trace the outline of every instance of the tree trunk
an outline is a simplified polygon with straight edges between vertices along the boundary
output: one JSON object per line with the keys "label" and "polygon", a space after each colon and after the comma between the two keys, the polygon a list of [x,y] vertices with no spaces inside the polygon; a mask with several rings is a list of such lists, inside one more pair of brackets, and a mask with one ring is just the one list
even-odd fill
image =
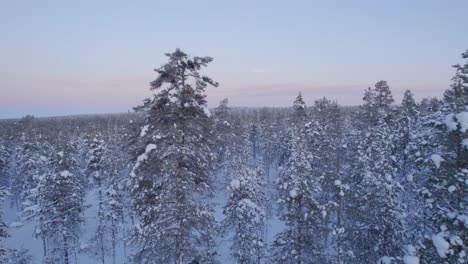
{"label": "tree trunk", "polygon": [[69,264],[69,260],[68,243],[68,239],[66,235],[67,234],[63,234],[63,238],[64,252],[64,264]]}
{"label": "tree trunk", "polygon": [[44,234],[42,234],[43,251],[44,260],[46,256],[47,255],[47,251],[46,238]]}
{"label": "tree trunk", "polygon": [[[336,242],[337,258],[337,262],[338,264],[342,264],[341,247],[341,241],[340,233],[339,233],[341,229],[340,230],[336,230]],[[335,225],[339,228],[341,228],[341,199],[339,196],[338,201],[337,220],[337,225]]]}
{"label": "tree trunk", "polygon": [[125,221],[124,217],[125,219],[123,212],[122,213],[121,217],[122,227],[122,235],[124,255],[125,259],[127,256],[126,238],[125,236],[126,232],[125,227]]}
{"label": "tree trunk", "polygon": [[[100,178],[101,173],[99,170],[99,178],[97,178],[98,188],[98,192],[99,206],[98,211],[99,225],[101,229],[103,225],[103,207],[102,188],[101,180]],[[105,252],[104,237],[103,230],[98,229],[99,231],[99,235],[98,233],[100,244],[101,256],[101,260],[102,264],[105,264]]]}
{"label": "tree trunk", "polygon": [[[303,249],[302,240],[302,236],[301,219],[297,219],[298,229],[297,248],[297,253],[298,257],[297,264],[301,264],[302,262],[302,247]],[[302,201],[301,197],[299,197],[298,202],[299,211],[302,211]]]}
{"label": "tree trunk", "polygon": [[[116,230],[115,221],[116,220],[112,219],[112,250],[113,264],[115,264],[115,262],[116,258],[115,260],[116,255],[115,250],[116,244],[115,246],[116,240]],[[124,243],[125,245],[125,240]]]}
{"label": "tree trunk", "polygon": [[103,235],[101,234],[101,258],[102,264],[105,264],[105,255],[104,244]]}

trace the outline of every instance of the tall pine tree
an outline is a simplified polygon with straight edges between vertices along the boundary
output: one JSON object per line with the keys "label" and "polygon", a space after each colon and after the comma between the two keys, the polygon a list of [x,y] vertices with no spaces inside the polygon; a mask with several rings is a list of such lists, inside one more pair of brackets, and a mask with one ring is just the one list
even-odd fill
{"label": "tall pine tree", "polygon": [[212,125],[206,108],[205,89],[208,85],[217,86],[218,84],[208,77],[200,75],[199,71],[213,60],[209,57],[190,57],[185,53],[178,49],[174,52],[166,55],[170,61],[156,70],[159,76],[151,84],[151,91],[160,90],[150,99],[145,101],[143,109],[147,109],[147,117],[140,134],[139,143],[141,148],[131,175],[132,192],[134,203],[133,207],[140,221],[133,233],[132,241],[135,246],[135,261],[142,263],[214,263],[215,254],[212,237],[214,226],[213,208],[209,201],[212,191],[209,169],[213,156],[211,152]]}

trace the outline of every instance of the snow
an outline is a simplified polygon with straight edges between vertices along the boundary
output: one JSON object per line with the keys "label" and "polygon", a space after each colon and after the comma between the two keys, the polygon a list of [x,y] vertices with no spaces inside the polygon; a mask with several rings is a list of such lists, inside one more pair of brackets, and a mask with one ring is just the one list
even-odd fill
{"label": "snow", "polygon": [[296,198],[298,194],[296,189],[294,189],[289,192],[289,196],[294,199],[295,198]]}
{"label": "snow", "polygon": [[154,144],[149,144],[146,146],[145,153],[145,154],[149,153],[151,151],[156,149],[156,145]]}
{"label": "snow", "polygon": [[389,174],[385,174],[385,179],[388,181],[392,181],[392,176]]}
{"label": "snow", "polygon": [[413,182],[413,174],[408,174],[406,177],[407,181],[409,182]]}
{"label": "snow", "polygon": [[28,212],[35,212],[39,209],[39,205],[37,204],[33,204],[35,205],[28,206],[23,209],[23,211]]}
{"label": "snow", "polygon": [[60,173],[61,176],[67,178],[65,177],[70,177],[73,175],[67,170],[65,170]]}
{"label": "snow", "polygon": [[448,187],[448,191],[451,193],[455,191],[456,189],[456,187],[452,185]]}
{"label": "snow", "polygon": [[465,226],[468,227],[468,216],[464,215],[458,215],[457,218],[457,220],[462,221],[460,222],[464,223]]}
{"label": "snow", "polygon": [[149,125],[145,125],[141,130],[140,135],[140,137],[144,137],[147,133],[149,128]]}
{"label": "snow", "polygon": [[158,147],[154,144],[148,144],[145,149],[145,152],[139,156],[137,157],[137,161],[132,170],[130,173],[130,176],[135,177],[136,177],[135,171],[141,164],[143,162],[148,159],[148,153],[157,148]]}
{"label": "snow", "polygon": [[449,130],[450,131],[456,130],[457,128],[457,123],[454,119],[455,114],[448,114],[445,118],[444,122],[447,127]]}
{"label": "snow", "polygon": [[339,180],[335,180],[334,183],[334,185],[338,187],[341,186],[341,181]]}
{"label": "snow", "polygon": [[463,132],[466,132],[468,129],[468,112],[461,112],[456,115],[457,120],[460,124],[462,133]]}
{"label": "snow", "polygon": [[211,113],[207,107],[203,107],[203,110],[207,117],[211,117]]}
{"label": "snow", "polygon": [[386,256],[385,256],[381,258],[379,262],[379,264],[391,264],[392,262],[395,258]]}
{"label": "snow", "polygon": [[454,236],[450,237],[450,244],[457,246],[460,245],[460,246],[464,244],[463,243],[462,239],[458,236]]}
{"label": "snow", "polygon": [[63,158],[64,154],[64,152],[62,151],[61,151],[56,154]]}
{"label": "snow", "polygon": [[461,143],[463,145],[461,146],[468,149],[468,138],[464,138],[466,139],[463,139]]}
{"label": "snow", "polygon": [[440,155],[436,154],[432,154],[431,157],[431,159],[436,167],[439,168],[440,168],[440,164],[442,160],[443,161],[442,157]]}
{"label": "snow", "polygon": [[24,223],[17,221],[19,222],[13,222],[9,224],[9,227],[21,227],[25,224]]}
{"label": "snow", "polygon": [[449,253],[450,244],[444,239],[444,232],[441,232],[437,234],[432,236],[432,240],[433,244],[435,247],[439,256],[442,258],[446,258],[448,253]]}
{"label": "snow", "polygon": [[405,248],[406,254],[403,258],[403,260],[404,264],[419,264],[419,257],[417,256],[417,252],[415,248],[411,245],[406,245]]}
{"label": "snow", "polygon": [[249,207],[255,210],[251,210],[251,212],[255,212],[259,211],[261,213],[256,214],[254,219],[252,220],[255,222],[260,222],[260,218],[263,213],[263,210],[262,210],[253,202],[249,199],[248,199],[245,198],[240,201],[239,202],[239,206],[240,208]]}
{"label": "snow", "polygon": [[404,256],[403,259],[404,264],[419,264],[419,257],[417,256]]}
{"label": "snow", "polygon": [[[11,197],[7,197],[3,203],[0,203],[0,209],[3,213],[3,219],[8,225],[8,232],[10,236],[3,241],[7,247],[18,250],[27,249],[29,254],[31,254],[33,258],[32,264],[37,264],[42,263],[43,251],[42,240],[36,237],[37,232],[41,231],[35,227],[35,223],[32,221],[21,222],[21,215],[11,203],[15,200]],[[80,254],[77,263],[96,263],[95,260],[86,258]],[[123,263],[125,261],[121,261],[116,263],[119,264]],[[84,229],[87,233],[87,229]]]}
{"label": "snow", "polygon": [[461,132],[466,132],[468,129],[468,112],[464,111],[466,112],[461,112],[457,114],[452,114],[454,113],[448,114],[445,118],[444,122],[447,127],[448,127],[449,131],[453,131],[458,129],[458,125],[460,125],[460,128]]}
{"label": "snow", "polygon": [[236,190],[240,188],[240,181],[236,179],[235,179],[231,181],[230,186],[232,190]]}

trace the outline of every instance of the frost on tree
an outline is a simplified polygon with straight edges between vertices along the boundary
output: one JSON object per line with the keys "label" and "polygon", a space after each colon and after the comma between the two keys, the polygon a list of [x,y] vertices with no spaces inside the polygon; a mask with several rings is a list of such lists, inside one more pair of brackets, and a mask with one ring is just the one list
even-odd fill
{"label": "frost on tree", "polygon": [[264,256],[266,246],[264,237],[265,219],[266,215],[265,208],[264,182],[262,178],[262,170],[253,162],[251,162],[249,148],[244,144],[237,147],[237,150],[231,163],[228,178],[231,180],[227,188],[229,195],[229,199],[223,210],[225,218],[221,224],[224,235],[229,234],[230,230],[233,234],[233,244],[231,248],[231,253],[238,263],[261,263]]}
{"label": "frost on tree", "polygon": [[110,254],[111,250],[110,246],[111,242],[111,233],[115,231],[107,220],[108,209],[105,202],[106,198],[106,194],[105,189],[106,183],[104,180],[108,177],[106,165],[106,160],[104,154],[106,150],[105,147],[105,143],[100,134],[97,134],[90,144],[89,158],[86,170],[86,173],[89,179],[93,182],[97,189],[98,194],[97,199],[98,206],[96,220],[97,218],[97,225],[89,245],[88,253],[104,264],[105,262],[106,256]]}
{"label": "frost on tree", "polygon": [[[423,193],[427,206],[426,210],[427,218],[431,220],[433,228],[424,249],[423,260],[428,261],[436,260],[451,263],[465,263],[468,240],[467,236],[468,220],[467,199],[468,167],[468,146],[464,143],[468,136],[468,62],[463,65],[455,65],[456,72],[452,86],[445,92],[441,114],[438,125],[439,130],[434,139],[434,143],[438,144],[437,152],[430,155],[433,172],[424,187]],[[468,60],[468,52],[464,52],[461,57]]]}
{"label": "frost on tree", "polygon": [[231,249],[232,254],[239,263],[260,263],[264,255],[265,243],[264,238],[265,212],[264,203],[265,203],[261,188],[262,188],[261,176],[260,171],[239,165],[236,178],[232,180],[228,188],[230,195],[229,201],[225,207],[223,213],[227,216],[223,223],[225,229],[232,230],[234,234],[233,241],[233,245]]}
{"label": "frost on tree", "polygon": [[[3,240],[7,238],[9,236],[7,232],[7,226],[5,222],[4,222],[2,218],[3,214],[3,211],[0,211],[0,261],[6,261],[7,259],[7,250],[4,246],[3,244]],[[4,202],[3,201],[8,194],[8,192],[5,187],[0,187],[0,202]]]}
{"label": "frost on tree", "polygon": [[391,127],[392,121],[390,111],[393,100],[389,88],[383,80],[376,84],[375,89],[367,90],[364,97],[365,103],[362,109],[362,118],[366,128],[361,131],[352,168],[353,182],[351,186],[352,203],[348,204],[346,211],[350,221],[350,226],[346,228],[347,251],[351,253],[347,262],[352,263],[375,263],[382,258],[393,258],[402,254],[402,245],[404,236],[404,221],[401,203],[399,197],[402,187],[396,179],[397,166],[396,162],[394,138]]}
{"label": "frost on tree", "polygon": [[[344,121],[343,116],[336,102],[333,102],[324,97],[314,102],[313,110],[305,126],[309,151],[314,154],[314,158],[309,161],[314,168],[312,177],[321,178],[321,192],[315,195],[323,206],[321,214],[325,216],[321,226],[317,227],[324,233],[332,234],[330,239],[326,239],[326,234],[322,234],[323,248],[329,248],[333,252],[329,254],[320,261],[329,262],[343,263],[343,241],[344,225],[343,206],[349,190],[347,172],[344,167],[350,162],[352,154],[347,152],[348,139],[344,132]],[[353,131],[350,126],[349,131]]]}
{"label": "frost on tree", "polygon": [[32,210],[33,215],[38,220],[36,228],[36,235],[41,235],[45,237],[47,242],[47,251],[44,259],[45,263],[62,263],[66,264],[71,263],[77,253],[79,240],[81,232],[81,226],[84,221],[82,213],[83,211],[84,187],[81,180],[73,172],[77,162],[72,157],[73,149],[67,146],[64,150],[57,152],[51,160],[50,166],[52,167],[51,172],[39,177],[37,187],[35,200],[37,204]]}
{"label": "frost on tree", "polygon": [[319,179],[313,176],[313,168],[309,161],[314,159],[314,156],[307,151],[303,134],[293,131],[291,135],[290,144],[290,155],[279,176],[278,185],[279,198],[278,202],[281,208],[280,219],[286,223],[286,229],[276,236],[272,246],[273,250],[272,261],[275,263],[308,263],[314,259],[318,259],[322,250],[320,238],[321,237],[319,228],[323,219],[322,208],[314,196],[321,191]]}
{"label": "frost on tree", "polygon": [[132,242],[135,246],[135,261],[142,263],[214,263],[215,255],[213,241],[214,223],[213,210],[209,200],[212,193],[210,170],[212,159],[211,140],[213,136],[210,114],[206,107],[205,88],[210,85],[217,86],[218,84],[208,77],[201,75],[198,71],[213,60],[209,57],[190,57],[179,49],[167,55],[169,62],[155,70],[159,76],[151,84],[151,91],[160,91],[151,98],[145,101],[143,108],[147,110],[147,116],[137,143],[140,147],[131,175],[131,191],[134,202],[133,207],[140,221],[133,230]]}
{"label": "frost on tree", "polygon": [[306,105],[304,101],[301,93],[300,92],[293,103],[294,118],[300,119],[305,117],[306,115]]}

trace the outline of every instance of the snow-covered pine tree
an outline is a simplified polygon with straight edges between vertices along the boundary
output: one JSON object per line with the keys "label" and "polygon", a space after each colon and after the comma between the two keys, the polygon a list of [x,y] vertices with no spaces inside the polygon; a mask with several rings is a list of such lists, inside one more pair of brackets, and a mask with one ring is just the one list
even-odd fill
{"label": "snow-covered pine tree", "polygon": [[274,263],[310,263],[314,261],[320,261],[320,256],[322,252],[320,237],[316,235],[320,230],[323,217],[322,212],[322,208],[315,198],[316,194],[321,191],[320,180],[312,175],[316,175],[313,170],[309,162],[315,158],[308,151],[304,132],[300,130],[294,130],[291,132],[289,157],[279,174],[278,187],[279,197],[278,202],[280,206],[280,219],[285,222],[286,227],[285,230],[277,234],[273,243],[272,248],[273,252],[271,261]]}
{"label": "snow-covered pine tree", "polygon": [[[116,264],[116,251],[117,243],[122,242],[123,244],[124,256],[126,256],[126,244],[127,242],[125,236],[126,231],[125,228],[125,219],[123,201],[124,203],[124,198],[123,191],[126,190],[116,183],[111,183],[105,191],[105,198],[104,202],[105,214],[105,219],[108,223],[107,228],[109,238],[110,246],[110,252],[112,256],[112,263]],[[119,239],[119,234],[123,235],[122,239]]]}
{"label": "snow-covered pine tree", "polygon": [[110,227],[106,217],[105,198],[106,193],[105,192],[106,186],[105,177],[107,176],[106,169],[106,163],[104,154],[105,150],[105,143],[100,134],[98,132],[90,144],[90,151],[87,169],[86,173],[93,182],[98,191],[97,198],[98,205],[96,218],[97,222],[97,227],[90,241],[89,253],[97,259],[103,264],[105,263],[106,256],[109,255],[111,248],[110,249],[111,238],[109,235],[111,231],[111,227]]}
{"label": "snow-covered pine tree", "polygon": [[30,190],[34,188],[36,184],[34,178],[45,173],[47,169],[47,157],[46,159],[47,152],[51,148],[45,144],[41,144],[40,142],[36,142],[21,140],[19,147],[15,149],[14,154],[10,157],[11,161],[10,163],[12,167],[11,190],[18,211],[22,211],[23,205],[26,207],[30,205],[33,201],[28,201],[30,194]]}
{"label": "snow-covered pine tree", "polygon": [[92,179],[87,178],[86,172],[88,168],[90,148],[91,145],[89,135],[91,134],[81,133],[71,134],[67,142],[60,143],[60,145],[65,144],[69,144],[72,150],[72,157],[70,157],[74,162],[73,171],[69,171],[75,175],[76,179],[79,180],[80,185],[84,188],[88,188]]}
{"label": "snow-covered pine tree", "polygon": [[217,118],[223,120],[227,120],[227,117],[230,109],[228,106],[229,101],[226,97],[219,102],[219,106],[215,109],[215,114]]}
{"label": "snow-covered pine tree", "polygon": [[[8,251],[4,244],[4,240],[9,236],[7,232],[7,226],[3,220],[2,215],[3,217],[3,210],[0,210],[0,262],[5,264],[8,259],[7,260],[7,255]],[[9,194],[6,188],[2,186],[0,186],[0,202],[3,202],[6,196]]]}
{"label": "snow-covered pine tree", "polygon": [[259,166],[255,166],[255,162],[251,162],[251,155],[248,150],[247,144],[238,145],[238,149],[229,162],[231,162],[229,177],[231,180],[228,189],[230,195],[227,204],[224,206],[223,213],[226,217],[222,223],[222,229],[226,235],[230,230],[234,233],[233,240],[233,244],[231,248],[231,253],[238,263],[254,263],[261,264],[264,256],[265,242],[264,236],[265,220],[265,197],[263,189],[264,185],[262,171]]}
{"label": "snow-covered pine tree", "polygon": [[[293,132],[294,133],[304,133],[304,127],[308,120],[308,116],[306,110],[307,107],[304,101],[301,93],[299,93],[293,103],[292,109],[292,113],[288,117],[286,121],[288,124],[286,132],[282,137],[278,137],[278,142],[271,148],[275,149],[272,151],[278,152],[277,147],[278,145],[280,149],[277,154],[279,161],[279,165],[281,166],[285,164],[291,155],[291,147],[290,145]],[[304,137],[305,142],[307,142],[307,138]]]}
{"label": "snow-covered pine tree", "polygon": [[109,224],[109,233],[111,245],[111,252],[113,263],[115,264],[117,248],[118,243],[122,243],[124,256],[127,256],[126,220],[126,216],[133,215],[131,212],[131,199],[128,190],[128,176],[130,168],[127,166],[129,159],[127,154],[118,143],[113,140],[107,144],[107,156],[113,158],[107,158],[108,176],[107,182],[104,194],[104,198],[105,217]]}
{"label": "snow-covered pine tree", "polygon": [[395,139],[390,118],[390,103],[394,101],[386,83],[382,81],[377,83],[374,90],[367,90],[364,98],[365,102],[362,115],[364,127],[357,143],[357,152],[354,156],[356,159],[352,168],[352,182],[350,182],[350,203],[347,204],[346,213],[348,220],[345,228],[346,244],[347,251],[351,253],[347,263],[376,263],[382,258],[392,258],[402,255],[404,227],[402,207],[399,199],[401,187],[395,178],[397,170],[394,143]]}
{"label": "snow-covered pine tree", "polygon": [[[0,263],[5,264],[28,264],[32,263],[32,258],[28,251],[23,249],[18,251],[13,249],[8,248],[5,244],[5,239],[9,237],[8,228],[7,224],[3,220],[3,212],[4,211],[0,210]],[[5,186],[0,186],[0,203],[2,203],[7,196],[11,195]],[[0,152],[1,150],[1,144],[0,146]]]}
{"label": "snow-covered pine tree", "polygon": [[414,98],[414,96],[411,90],[405,90],[403,97],[401,107],[402,105],[402,110],[406,117],[416,117],[418,110],[417,111],[418,106]]}
{"label": "snow-covered pine tree", "polygon": [[226,165],[230,162],[229,158],[232,154],[233,149],[236,145],[236,143],[240,137],[240,135],[236,135],[233,131],[233,128],[231,124],[228,120],[229,107],[228,106],[228,99],[223,99],[215,110],[214,122],[215,136],[215,142],[214,150],[216,150],[216,155],[217,159],[216,166],[219,168],[217,169],[226,170]]}
{"label": "snow-covered pine tree", "polygon": [[405,244],[412,248],[419,245],[421,239],[424,232],[424,221],[422,221],[422,200],[419,193],[420,188],[423,186],[424,178],[429,174],[424,167],[426,163],[421,154],[428,144],[428,138],[433,132],[429,125],[425,125],[426,121],[424,117],[418,109],[418,105],[415,100],[413,94],[410,90],[406,90],[404,94],[399,112],[396,129],[397,133],[397,137],[395,137],[398,170],[396,174],[396,179],[401,183],[403,190],[401,194],[401,199],[404,203],[403,207],[405,218]]}
{"label": "snow-covered pine tree", "polygon": [[420,113],[417,109],[417,105],[414,99],[413,93],[409,90],[406,90],[403,97],[400,112],[398,123],[396,128],[400,134],[398,135],[397,142],[397,153],[399,157],[400,169],[399,173],[405,178],[409,173],[412,168],[409,158],[407,149],[410,142],[415,131],[413,131]]}
{"label": "snow-covered pine tree", "polygon": [[386,81],[382,80],[375,84],[374,88],[370,88],[366,89],[363,97],[364,103],[362,107],[362,118],[365,123],[361,129],[366,129],[364,128],[370,125],[376,125],[380,118],[389,116],[390,109],[390,105],[394,102],[394,100],[389,87]]}
{"label": "snow-covered pine tree", "polygon": [[[343,252],[342,248],[343,240],[342,236],[343,232],[344,218],[343,208],[345,195],[348,193],[349,187],[347,183],[349,179],[345,169],[348,165],[351,154],[347,152],[347,139],[344,132],[344,119],[337,103],[331,101],[326,98],[315,100],[310,122],[306,124],[308,139],[309,151],[314,153],[315,158],[309,162],[315,168],[313,177],[322,179],[322,191],[315,196],[324,207],[326,214],[326,220],[321,227],[324,233],[315,235],[323,237],[323,248],[333,248],[334,252],[326,262],[343,263]],[[331,237],[326,234],[331,234]]]}
{"label": "snow-covered pine tree", "polygon": [[[428,181],[435,172],[435,167],[431,157],[434,153],[439,153],[440,147],[436,139],[442,123],[443,117],[442,113],[433,106],[427,108],[419,105],[417,115],[411,121],[408,133],[408,141],[406,146],[400,159],[400,173],[402,176],[402,185],[404,189],[402,198],[405,203],[405,221],[406,225],[405,240],[405,247],[414,249],[412,257],[417,258],[421,257],[422,263],[431,263],[430,260],[435,258],[437,254],[433,249],[431,241],[427,239],[435,231],[429,216],[431,211],[430,204],[425,201],[432,201],[432,195],[427,188]],[[400,139],[404,140],[404,136]]]}
{"label": "snow-covered pine tree", "polygon": [[6,150],[8,149],[6,145],[3,140],[0,139],[0,185],[1,187],[5,187],[8,186],[9,179],[7,170],[8,166],[8,160],[10,153]]}
{"label": "snow-covered pine tree", "polygon": [[386,81],[382,80],[375,84],[374,93],[374,108],[375,106],[378,111],[388,111],[391,105],[394,101],[390,88]]}
{"label": "snow-covered pine tree", "polygon": [[[31,144],[35,148],[29,148],[29,157],[23,155],[15,155],[14,157],[24,158],[28,160],[25,164],[17,165],[17,169],[16,172],[23,171],[22,175],[26,178],[23,182],[22,201],[21,221],[32,221],[38,226],[39,219],[37,214],[38,204],[38,188],[41,178],[50,173],[51,173],[51,169],[49,159],[53,152],[53,147],[45,142],[39,145],[39,141],[35,144]],[[34,234],[42,239],[43,255],[46,256],[47,252],[47,243],[45,234],[41,233]],[[39,227],[38,230],[43,229]]]}
{"label": "snow-covered pine tree", "polygon": [[254,123],[250,125],[249,130],[249,139],[252,150],[251,152],[253,156],[254,161],[255,160],[258,158],[260,149],[260,130],[258,125]]}
{"label": "snow-covered pine tree", "polygon": [[212,236],[214,225],[213,208],[208,198],[213,195],[209,171],[213,156],[211,152],[212,128],[209,112],[206,108],[205,89],[208,85],[217,86],[218,84],[208,77],[200,75],[199,70],[213,60],[209,57],[190,57],[185,53],[178,49],[174,52],[166,55],[169,59],[168,63],[155,70],[160,75],[151,84],[151,90],[161,90],[147,102],[147,117],[140,134],[139,144],[141,148],[131,175],[132,194],[134,202],[133,207],[140,220],[133,233],[132,242],[135,246],[135,261],[141,263],[211,263],[215,261],[215,254]]}
{"label": "snow-covered pine tree", "polygon": [[[432,160],[434,173],[431,174],[424,190],[425,197],[428,204],[428,218],[432,221],[434,229],[430,237],[437,253],[437,256],[428,249],[423,254],[423,260],[432,263],[466,263],[466,254],[468,242],[467,234],[468,222],[467,196],[468,164],[468,61],[463,65],[455,65],[456,72],[452,86],[444,93],[443,110],[443,120],[439,120],[439,124],[443,124],[435,139],[438,146],[435,153],[431,154],[430,159]],[[468,59],[468,51],[462,54],[463,59]]]}
{"label": "snow-covered pine tree", "polygon": [[84,190],[80,180],[72,172],[76,162],[72,158],[72,147],[66,146],[64,150],[59,152],[52,158],[51,163],[52,171],[44,176],[40,176],[35,199],[37,205],[34,213],[39,222],[37,224],[36,235],[44,235],[48,243],[47,252],[44,263],[61,263],[68,264],[72,262],[72,254],[76,253],[81,226],[84,221],[82,213],[83,209]]}
{"label": "snow-covered pine tree", "polygon": [[303,99],[302,94],[300,91],[293,103],[293,117],[296,118],[301,119],[305,118],[306,114],[306,105]]}
{"label": "snow-covered pine tree", "polygon": [[382,257],[391,257],[400,256],[403,242],[403,214],[398,202],[399,186],[394,180],[395,172],[391,150],[393,148],[392,143],[388,136],[391,132],[387,125],[382,122],[363,136],[356,157],[356,162],[353,169],[354,179],[351,187],[352,195],[352,203],[348,204],[347,213],[350,225],[345,229],[348,242],[349,250],[353,252],[355,259],[349,259],[349,263],[375,263]]}

